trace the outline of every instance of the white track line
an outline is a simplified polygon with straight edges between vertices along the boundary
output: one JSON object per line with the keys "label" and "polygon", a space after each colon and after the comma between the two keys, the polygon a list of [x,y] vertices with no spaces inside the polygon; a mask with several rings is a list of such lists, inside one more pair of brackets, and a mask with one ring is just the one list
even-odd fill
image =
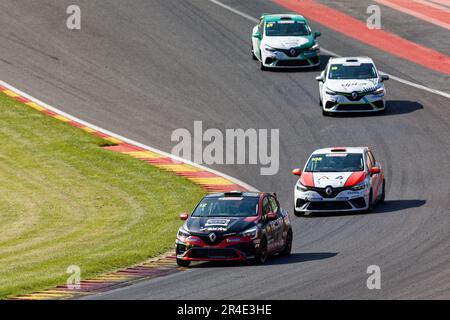
{"label": "white track line", "polygon": [[102,128],[87,122],[69,114],[61,110],[49,105],[1,80],[0,81],[0,85],[10,90],[15,92],[24,97],[40,105],[65,117],[69,119],[77,122],[83,125],[118,139],[122,141],[145,149],[153,152],[158,153],[173,160],[178,162],[182,162],[201,169],[212,173],[222,177],[240,186],[245,188],[250,191],[258,192],[258,189],[240,180],[215,170],[190,161],[184,159],[155,148],[146,145]]}
{"label": "white track line", "polygon": [[[431,93],[442,96],[446,98],[450,99],[450,93],[448,93],[424,86],[404,79],[387,73],[380,70],[380,73],[388,75],[392,79],[396,81]],[[240,11],[225,4],[217,0],[208,0],[208,1],[217,5],[244,18],[248,20],[257,23],[258,19]],[[330,55],[338,57],[342,56],[329,50],[322,48],[321,47],[321,51]]]}

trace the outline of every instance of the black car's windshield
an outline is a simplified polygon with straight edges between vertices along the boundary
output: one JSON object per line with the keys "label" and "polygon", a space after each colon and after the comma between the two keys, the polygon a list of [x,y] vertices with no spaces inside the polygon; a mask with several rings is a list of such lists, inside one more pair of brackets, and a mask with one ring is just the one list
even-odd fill
{"label": "black car's windshield", "polygon": [[363,64],[356,65],[334,64],[330,65],[329,79],[370,79],[377,78],[377,74],[374,65],[371,63],[361,63]]}
{"label": "black car's windshield", "polygon": [[363,155],[358,153],[330,153],[328,154],[317,154],[311,157],[306,167],[305,172],[347,172],[364,171],[364,164]]}
{"label": "black car's windshield", "polygon": [[202,200],[196,208],[192,215],[194,217],[241,217],[256,216],[258,211],[258,205],[259,197],[222,197],[220,198],[206,198]]}
{"label": "black car's windshield", "polygon": [[310,30],[304,21],[286,20],[279,20],[281,21],[267,22],[266,25],[266,36],[306,36],[310,34]]}

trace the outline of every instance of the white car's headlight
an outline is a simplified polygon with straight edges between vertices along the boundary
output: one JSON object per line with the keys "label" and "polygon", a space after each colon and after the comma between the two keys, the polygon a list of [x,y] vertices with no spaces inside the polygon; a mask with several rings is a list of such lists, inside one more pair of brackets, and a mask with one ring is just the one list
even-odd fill
{"label": "white car's headlight", "polygon": [[351,190],[356,191],[363,190],[369,187],[368,183],[365,181],[364,181],[360,183],[351,188]]}
{"label": "white car's headlight", "polygon": [[375,95],[383,94],[384,92],[384,88],[382,87],[380,87],[373,92]]}
{"label": "white car's headlight", "polygon": [[278,50],[274,48],[266,44],[265,46],[264,44],[264,48],[266,51],[273,52],[277,51]]}
{"label": "white car's headlight", "polygon": [[249,238],[253,239],[257,238],[258,234],[258,228],[255,226],[239,234],[242,237],[251,237]]}
{"label": "white car's headlight", "polygon": [[331,90],[327,88],[326,87],[325,92],[326,94],[331,95],[336,95],[337,93],[332,90]]}
{"label": "white car's headlight", "polygon": [[302,184],[303,183],[298,182],[296,185],[296,189],[300,191],[307,191],[308,189],[307,187]]}

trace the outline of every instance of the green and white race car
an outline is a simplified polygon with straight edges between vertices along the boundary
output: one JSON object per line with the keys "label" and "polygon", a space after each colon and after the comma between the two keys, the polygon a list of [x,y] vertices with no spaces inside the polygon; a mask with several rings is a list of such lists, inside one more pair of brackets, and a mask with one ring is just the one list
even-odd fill
{"label": "green and white race car", "polygon": [[320,48],[316,38],[320,36],[321,32],[312,32],[308,22],[303,16],[294,14],[275,14],[273,15],[263,14],[259,20],[258,24],[253,28],[252,37],[252,59],[261,61],[261,70],[265,70],[268,68],[291,68],[314,67],[320,65]]}

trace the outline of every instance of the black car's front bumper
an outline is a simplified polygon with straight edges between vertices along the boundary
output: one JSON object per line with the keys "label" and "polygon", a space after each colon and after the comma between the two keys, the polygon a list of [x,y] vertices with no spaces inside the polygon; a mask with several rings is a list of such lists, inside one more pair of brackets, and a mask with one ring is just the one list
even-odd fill
{"label": "black car's front bumper", "polygon": [[239,261],[243,261],[255,258],[257,251],[255,243],[253,240],[242,241],[235,243],[228,243],[224,240],[216,245],[212,245],[204,243],[181,242],[177,240],[176,255],[177,259],[180,259],[190,261],[204,261],[227,260],[231,261],[235,260]]}

